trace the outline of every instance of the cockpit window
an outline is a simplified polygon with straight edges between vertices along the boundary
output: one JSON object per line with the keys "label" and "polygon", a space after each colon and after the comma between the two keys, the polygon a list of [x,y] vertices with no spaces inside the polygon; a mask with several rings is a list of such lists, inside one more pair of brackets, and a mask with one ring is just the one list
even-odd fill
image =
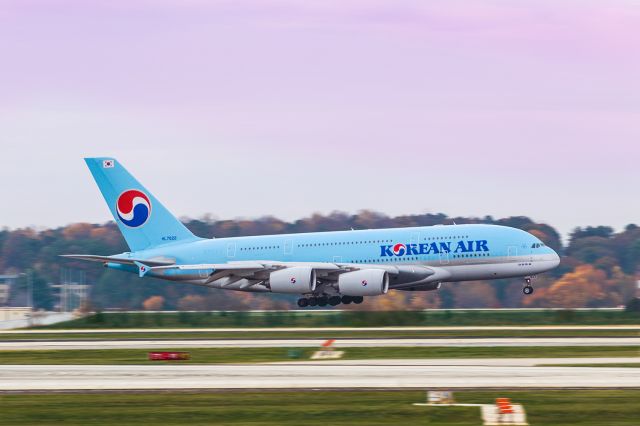
{"label": "cockpit window", "polygon": [[538,248],[543,247],[546,245],[543,243],[533,243],[531,247],[532,248]]}

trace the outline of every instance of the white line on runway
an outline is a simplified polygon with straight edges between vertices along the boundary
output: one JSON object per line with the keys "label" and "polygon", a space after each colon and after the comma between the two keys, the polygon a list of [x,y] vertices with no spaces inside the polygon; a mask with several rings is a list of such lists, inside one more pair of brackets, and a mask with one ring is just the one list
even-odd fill
{"label": "white line on runway", "polygon": [[580,358],[456,358],[412,359],[379,359],[357,360],[332,360],[318,361],[314,360],[304,361],[293,361],[273,362],[268,364],[280,365],[285,364],[334,366],[335,365],[383,365],[387,366],[396,365],[405,366],[409,365],[416,366],[501,366],[505,367],[524,366],[558,365],[597,364],[640,364],[640,353],[638,357],[616,357]]}
{"label": "white line on runway", "polygon": [[490,387],[527,388],[570,387],[640,387],[640,369],[600,367],[456,366],[385,365],[383,360],[378,360],[378,364],[362,365],[298,365],[294,364],[278,365],[271,364],[225,365],[138,365],[134,366],[76,365],[0,365],[0,390],[69,390],[92,389],[194,389],[271,388],[482,388]]}
{"label": "white line on runway", "polygon": [[[295,347],[318,347],[326,340],[322,339],[261,339],[232,340],[228,339],[210,340],[127,340],[97,341],[0,341],[0,350],[102,349],[142,349],[165,348],[240,348]],[[397,339],[340,339],[333,343],[335,347],[432,347],[438,346],[457,347],[513,347],[568,346],[640,346],[640,338],[628,337],[601,338],[595,337],[578,337],[574,338],[445,338],[427,339],[419,338]]]}

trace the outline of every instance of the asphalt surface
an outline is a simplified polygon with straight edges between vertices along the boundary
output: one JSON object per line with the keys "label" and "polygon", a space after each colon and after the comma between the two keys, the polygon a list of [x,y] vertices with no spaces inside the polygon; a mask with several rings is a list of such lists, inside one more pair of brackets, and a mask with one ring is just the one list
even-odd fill
{"label": "asphalt surface", "polygon": [[[0,350],[43,350],[122,349],[186,348],[246,348],[269,347],[319,347],[326,339],[174,339],[104,340],[20,340],[0,341]],[[459,347],[524,347],[567,346],[640,346],[640,337],[594,337],[552,338],[478,338],[471,337],[467,338],[392,338],[384,339],[358,338],[337,339],[333,347],[432,347],[436,346]]]}
{"label": "asphalt surface", "polygon": [[[187,389],[279,389],[312,388],[316,389],[391,388],[466,388],[636,388],[640,387],[640,368],[586,367],[537,367],[529,365],[515,365],[503,360],[428,360],[373,360],[352,362],[338,361],[268,364],[222,365],[117,365],[0,365],[0,391],[48,391]],[[567,359],[544,359],[545,363],[562,363]],[[619,358],[611,358],[609,362],[619,362]],[[517,363],[524,360],[511,361]]]}

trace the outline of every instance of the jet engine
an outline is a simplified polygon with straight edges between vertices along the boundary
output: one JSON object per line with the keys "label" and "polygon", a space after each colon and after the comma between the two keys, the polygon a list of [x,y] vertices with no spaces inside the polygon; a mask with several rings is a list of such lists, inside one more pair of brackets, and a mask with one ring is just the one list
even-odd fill
{"label": "jet engine", "polygon": [[309,267],[291,267],[272,272],[269,277],[269,280],[271,291],[275,293],[286,293],[301,294],[310,293],[314,291],[316,287],[316,275],[315,270]]}
{"label": "jet engine", "polygon": [[389,288],[389,278],[387,272],[381,269],[366,269],[342,274],[338,277],[338,290],[341,294],[349,296],[370,296],[386,294]]}

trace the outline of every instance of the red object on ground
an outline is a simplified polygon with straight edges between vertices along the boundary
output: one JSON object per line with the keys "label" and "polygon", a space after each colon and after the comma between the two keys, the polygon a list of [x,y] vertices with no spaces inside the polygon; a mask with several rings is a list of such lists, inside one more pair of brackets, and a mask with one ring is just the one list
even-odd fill
{"label": "red object on ground", "polygon": [[189,360],[191,355],[187,352],[148,352],[148,359],[152,361],[179,360]]}
{"label": "red object on ground", "polygon": [[514,412],[513,407],[509,398],[496,398],[496,406],[497,406],[500,413],[501,414],[513,414]]}
{"label": "red object on ground", "polygon": [[335,341],[335,339],[330,339],[326,341],[321,345],[321,346],[325,348],[328,348],[332,346],[332,345]]}

